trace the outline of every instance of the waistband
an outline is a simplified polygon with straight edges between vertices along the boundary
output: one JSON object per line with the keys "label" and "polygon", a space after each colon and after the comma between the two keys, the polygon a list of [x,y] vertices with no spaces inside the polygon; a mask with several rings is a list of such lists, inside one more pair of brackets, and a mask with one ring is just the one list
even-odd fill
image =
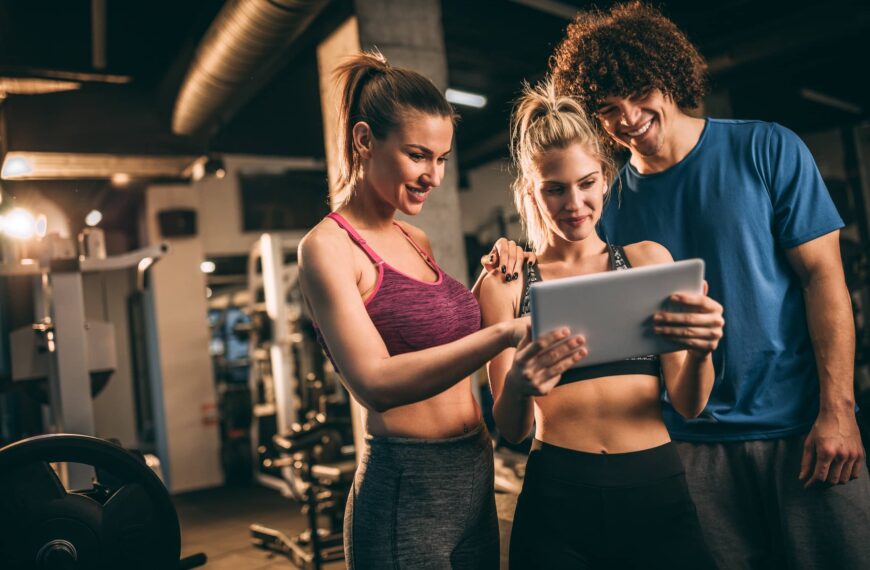
{"label": "waistband", "polygon": [[684,468],[675,445],[671,442],[652,448],[633,452],[608,454],[577,451],[534,440],[526,474],[538,475],[571,483],[610,487],[630,486],[677,475],[684,473]]}
{"label": "waistband", "polygon": [[397,466],[422,466],[448,468],[458,468],[465,464],[473,465],[487,456],[492,457],[491,437],[482,422],[467,433],[456,437],[432,439],[385,436],[367,436],[365,449],[362,454],[361,461],[367,464],[376,463]]}
{"label": "waistband", "polygon": [[485,431],[485,427],[483,423],[479,423],[467,433],[461,435],[448,438],[438,438],[432,439],[389,436],[378,436],[366,435],[366,443],[372,446],[388,445],[407,446],[447,446],[461,444],[479,437]]}

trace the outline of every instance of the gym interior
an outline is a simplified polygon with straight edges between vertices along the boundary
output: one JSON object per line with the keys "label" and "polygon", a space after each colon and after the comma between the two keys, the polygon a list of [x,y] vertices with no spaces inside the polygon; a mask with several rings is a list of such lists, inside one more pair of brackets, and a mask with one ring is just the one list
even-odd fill
{"label": "gym interior", "polygon": [[[352,399],[320,347],[298,285],[296,262],[298,241],[329,211],[330,188],[336,177],[335,95],[330,75],[345,55],[377,46],[391,62],[418,70],[447,92],[459,115],[454,154],[442,184],[415,223],[426,231],[444,271],[470,286],[481,271],[480,260],[500,236],[522,241],[522,230],[511,199],[508,116],[523,82],[544,78],[549,56],[576,11],[594,4],[581,0],[197,0],[133,3],[114,0],[59,2],[2,0],[0,6],[0,427],[1,504],[45,515],[25,531],[2,512],[4,535],[22,538],[4,542],[4,568],[95,568],[74,561],[98,555],[116,561],[114,568],[344,568],[341,523],[363,436]],[[708,61],[712,89],[699,114],[775,121],[796,132],[809,147],[845,225],[840,243],[856,326],[855,399],[870,410],[870,90],[866,78],[870,4],[841,1],[674,1],[660,2],[662,10],[686,31]],[[529,448],[493,439],[503,553]],[[486,372],[474,374],[475,391],[494,434]],[[82,531],[95,516],[106,522],[98,539]]]}

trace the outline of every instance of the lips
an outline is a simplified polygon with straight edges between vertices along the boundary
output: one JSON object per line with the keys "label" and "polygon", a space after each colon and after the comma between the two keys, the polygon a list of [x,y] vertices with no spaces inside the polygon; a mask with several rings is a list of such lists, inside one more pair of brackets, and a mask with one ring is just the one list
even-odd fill
{"label": "lips", "polygon": [[631,138],[636,138],[641,137],[648,132],[652,125],[654,119],[650,119],[635,130],[631,131],[624,132],[624,136],[625,135]]}
{"label": "lips", "polygon": [[580,227],[585,221],[589,219],[590,216],[580,216],[568,218],[563,218],[562,221],[565,224],[571,227]]}
{"label": "lips", "polygon": [[419,203],[425,202],[427,196],[430,190],[425,190],[405,185],[405,187],[412,201]]}

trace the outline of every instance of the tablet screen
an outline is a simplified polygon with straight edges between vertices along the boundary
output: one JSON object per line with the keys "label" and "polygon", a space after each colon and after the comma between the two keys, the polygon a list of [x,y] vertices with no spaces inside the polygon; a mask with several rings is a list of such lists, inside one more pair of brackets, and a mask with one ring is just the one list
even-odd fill
{"label": "tablet screen", "polygon": [[680,292],[699,293],[703,291],[704,262],[700,258],[682,261],[533,283],[530,288],[531,314],[533,339],[558,327],[567,326],[573,334],[582,334],[587,338],[588,356],[577,364],[576,368],[584,367],[652,354],[660,354],[685,348],[652,333],[652,314],[663,309],[674,310],[674,305],[667,300],[672,294]]}

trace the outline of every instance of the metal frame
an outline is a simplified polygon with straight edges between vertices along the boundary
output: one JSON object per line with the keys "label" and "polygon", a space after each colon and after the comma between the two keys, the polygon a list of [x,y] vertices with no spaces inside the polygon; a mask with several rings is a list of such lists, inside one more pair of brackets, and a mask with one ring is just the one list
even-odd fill
{"label": "metal frame", "polygon": [[[34,279],[35,329],[44,333],[49,352],[55,355],[50,360],[50,372],[48,377],[49,409],[49,430],[55,433],[70,433],[95,436],[95,429],[88,359],[82,274],[86,273],[136,268],[139,273],[139,283],[143,284],[142,273],[169,250],[165,243],[102,259],[43,260],[41,264],[0,263],[0,276],[31,275]],[[68,483],[71,488],[85,488],[89,486],[94,474],[91,467],[71,463],[68,467]]]}

